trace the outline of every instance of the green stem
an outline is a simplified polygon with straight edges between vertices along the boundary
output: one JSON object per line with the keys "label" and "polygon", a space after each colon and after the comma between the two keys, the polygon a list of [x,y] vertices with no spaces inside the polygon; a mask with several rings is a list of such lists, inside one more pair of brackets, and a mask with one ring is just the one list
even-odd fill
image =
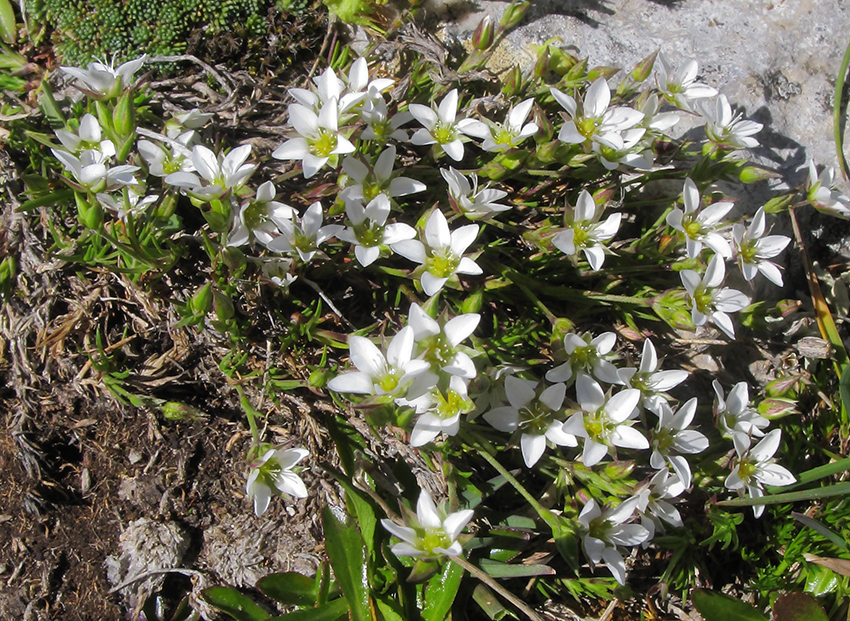
{"label": "green stem", "polygon": [[521,276],[514,271],[506,268],[503,273],[514,285],[520,288],[523,292],[541,311],[554,326],[558,319],[538,297],[526,286],[521,281]]}
{"label": "green stem", "polygon": [[241,386],[237,385],[235,387],[240,399],[240,403],[245,413],[248,420],[249,426],[252,436],[254,446],[258,446],[260,443],[260,434],[256,419],[259,414],[253,407],[244,392]]}
{"label": "green stem", "polygon": [[554,530],[558,528],[557,518],[552,512],[541,505],[519,482],[498,460],[479,444],[473,441],[472,446],[488,463],[502,475],[509,484],[513,486],[516,490],[529,504],[538,514],[544,522]]}
{"label": "green stem", "polygon": [[524,614],[532,621],[543,621],[542,617],[527,605],[512,594],[503,587],[494,579],[479,568],[473,565],[461,556],[450,556],[449,559],[492,589],[513,605]]}
{"label": "green stem", "polygon": [[843,134],[841,125],[841,110],[844,99],[843,94],[845,80],[850,64],[850,43],[848,43],[836,80],[833,113],[833,125],[834,137],[840,169],[846,180],[848,177],[847,165],[843,149]]}

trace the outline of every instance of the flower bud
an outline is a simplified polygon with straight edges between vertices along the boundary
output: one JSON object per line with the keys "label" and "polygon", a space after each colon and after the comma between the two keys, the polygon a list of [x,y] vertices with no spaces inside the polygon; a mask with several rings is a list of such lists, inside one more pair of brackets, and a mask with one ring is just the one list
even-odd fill
{"label": "flower bud", "polygon": [[517,97],[522,90],[523,84],[522,73],[518,65],[514,65],[507,73],[504,80],[501,91],[505,95],[508,97]]}
{"label": "flower bud", "polygon": [[125,140],[135,134],[135,109],[132,92],[125,92],[118,100],[112,113],[113,127],[118,137]]}
{"label": "flower bud", "polygon": [[742,183],[749,184],[769,179],[778,178],[780,175],[774,171],[754,166],[748,166],[741,169],[738,175],[739,179]]}
{"label": "flower bud", "polygon": [[215,312],[218,319],[223,322],[233,318],[235,311],[233,304],[230,297],[216,290],[214,294]]}
{"label": "flower bud", "polygon": [[765,203],[763,207],[765,214],[776,214],[784,212],[791,203],[795,195],[793,194],[786,194],[772,198]]}
{"label": "flower bud", "polygon": [[205,315],[211,308],[213,300],[213,293],[211,287],[211,283],[207,283],[191,298],[190,303],[193,314],[198,315]]}
{"label": "flower bud", "polygon": [[659,50],[657,50],[641,61],[632,69],[631,78],[636,82],[642,82],[647,79],[654,65]]}
{"label": "flower bud", "polygon": [[163,415],[166,419],[179,421],[194,420],[201,420],[206,417],[205,413],[191,406],[175,401],[169,401],[162,405],[160,409]]}
{"label": "flower bud", "polygon": [[542,48],[538,54],[538,57],[533,69],[533,74],[537,77],[543,79],[548,71],[550,56],[550,46],[547,45]]}
{"label": "flower bud", "polygon": [[512,2],[506,9],[500,21],[499,26],[501,30],[507,30],[516,26],[522,19],[525,15],[531,4],[528,0],[520,3]]}
{"label": "flower bud", "polygon": [[98,229],[102,226],[103,220],[103,211],[99,203],[96,202],[90,205],[80,193],[75,193],[75,197],[77,206],[79,221],[85,226],[91,229]]}
{"label": "flower bud", "polygon": [[491,47],[495,38],[495,30],[493,21],[489,15],[486,15],[478,25],[472,36],[472,44],[475,49],[483,51]]}

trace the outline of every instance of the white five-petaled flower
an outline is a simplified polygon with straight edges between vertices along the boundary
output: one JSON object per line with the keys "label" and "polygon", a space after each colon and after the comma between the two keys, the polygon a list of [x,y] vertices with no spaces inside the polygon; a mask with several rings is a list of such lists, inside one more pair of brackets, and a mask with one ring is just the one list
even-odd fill
{"label": "white five-petaled flower", "polygon": [[641,106],[640,110],[644,117],[638,126],[645,128],[648,136],[653,137],[669,129],[678,123],[680,117],[678,112],[660,112],[661,103],[659,97],[653,93],[644,102]]}
{"label": "white five-petaled flower", "polygon": [[441,432],[450,437],[457,434],[461,415],[473,410],[476,406],[468,396],[468,380],[454,374],[450,379],[446,391],[442,390],[439,386],[435,386],[421,396],[411,400],[404,400],[403,404],[413,407],[419,415],[410,436],[410,445],[416,447],[422,446],[434,440]]}
{"label": "white five-petaled flower", "polygon": [[669,405],[665,402],[658,402],[653,410],[658,417],[658,425],[652,433],[651,445],[653,450],[650,459],[650,465],[656,469],[666,469],[665,462],[669,462],[684,487],[689,489],[692,478],[689,463],[680,453],[693,454],[701,452],[707,449],[709,445],[708,440],[702,433],[687,428],[692,423],[697,407],[697,399],[694,397],[686,402],[674,413]]}
{"label": "white five-petaled flower", "polygon": [[127,215],[131,214],[135,215],[143,212],[147,207],[156,203],[158,199],[158,195],[151,195],[145,194],[145,187],[132,185],[121,187],[116,196],[104,193],[96,193],[96,200],[104,207],[115,213],[120,220],[124,220]]}
{"label": "white five-petaled flower", "polygon": [[663,521],[675,527],[680,527],[684,525],[680,514],[676,508],[669,500],[677,497],[683,493],[687,488],[680,480],[678,475],[671,475],[669,471],[665,469],[655,473],[648,483],[638,489],[635,494],[639,501],[637,509],[641,516],[641,523],[650,534],[641,545],[646,548],[656,532],[664,532]]}
{"label": "white five-petaled flower", "polygon": [[485,119],[485,122],[477,122],[465,130],[467,134],[483,139],[481,147],[484,151],[493,152],[506,151],[517,146],[527,138],[536,134],[539,129],[537,124],[532,122],[526,123],[534,102],[533,98],[529,98],[518,104],[510,110],[504,124],[495,123]]}
{"label": "white five-petaled flower", "polygon": [[412,304],[409,313],[408,323],[413,328],[416,345],[416,356],[429,362],[434,373],[442,372],[467,379],[474,379],[477,373],[474,363],[470,357],[459,345],[472,334],[480,322],[480,315],[473,313],[462,314],[446,321],[442,324],[428,315],[418,304]]}
{"label": "white five-petaled flower", "polygon": [[139,140],[137,144],[137,150],[147,165],[150,174],[157,177],[165,177],[173,173],[180,172],[190,173],[196,171],[192,156],[192,151],[186,145],[195,133],[193,130],[180,135],[175,139],[168,139],[168,147],[149,140]]}
{"label": "white five-petaled flower", "polygon": [[622,146],[618,148],[611,147],[601,142],[593,142],[592,150],[599,155],[601,163],[608,170],[616,170],[621,164],[641,170],[649,170],[653,163],[653,154],[649,144],[642,140],[647,132],[642,126],[623,131],[621,135],[623,142]]}
{"label": "white five-petaled flower", "polygon": [[[725,486],[729,489],[735,491],[743,497],[745,491],[750,498],[761,498],[764,494],[763,485],[784,486],[792,484],[797,481],[793,474],[783,466],[775,463],[773,456],[778,449],[781,441],[781,430],[775,429],[764,436],[756,446],[751,448],[751,439],[749,435],[742,432],[735,432],[732,437],[737,456],[734,468],[725,481]],[[764,505],[753,505],[753,511],[756,518],[760,517],[764,510]]]}
{"label": "white five-petaled flower", "polygon": [[825,213],[847,219],[850,218],[850,197],[834,188],[835,173],[833,167],[825,167],[818,176],[814,161],[810,159],[808,165],[807,199],[816,209]]}
{"label": "white five-petaled flower", "polygon": [[288,288],[297,278],[291,271],[293,260],[287,257],[269,257],[260,260],[260,264],[263,275],[270,283],[284,290]]}
{"label": "white five-petaled flower", "polygon": [[625,389],[608,398],[598,383],[588,375],[580,374],[576,381],[576,387],[578,403],[581,410],[575,412],[563,425],[563,431],[574,436],[584,438],[582,461],[585,466],[591,467],[600,462],[613,447],[637,449],[648,449],[650,445],[645,437],[638,430],[631,427],[632,419],[639,413],[637,408],[641,395],[638,389]]}
{"label": "white five-petaled flower", "polygon": [[691,101],[701,99],[711,98],[717,96],[717,90],[711,87],[696,81],[699,66],[695,60],[689,60],[675,70],[663,54],[659,53],[657,58],[656,73],[658,89],[668,101],[681,108],[688,110],[692,110]]}
{"label": "white five-petaled flower", "polygon": [[325,241],[340,234],[344,227],[340,225],[330,225],[322,226],[323,220],[323,212],[321,204],[318,200],[308,208],[300,219],[294,213],[291,218],[279,218],[276,222],[281,234],[270,241],[266,245],[268,249],[274,252],[280,252],[297,253],[302,261],[306,263],[310,261]]}
{"label": "white five-petaled flower", "polygon": [[312,79],[315,86],[314,91],[298,88],[293,88],[288,91],[292,97],[301,104],[315,111],[333,99],[338,103],[339,113],[342,114],[350,110],[370,96],[380,97],[380,93],[394,85],[394,80],[387,78],[380,78],[370,81],[367,59],[360,57],[352,64],[346,80],[339,78],[332,68],[328,68],[320,75]]}
{"label": "white five-petaled flower", "polygon": [[[431,365],[425,360],[413,359],[414,333],[412,326],[405,326],[393,337],[388,346],[386,355],[373,343],[367,338],[355,335],[349,337],[349,356],[357,371],[348,371],[330,380],[327,387],[337,392],[383,396],[404,397],[407,389],[416,376],[429,370]],[[420,395],[411,395],[411,399]]]}
{"label": "white five-petaled flower", "polygon": [[438,508],[427,491],[422,490],[418,499],[416,517],[410,519],[410,525],[402,526],[388,519],[382,519],[381,523],[390,533],[402,540],[391,549],[395,555],[419,557],[425,560],[434,559],[444,556],[458,556],[463,551],[458,536],[472,518],[474,511],[469,509],[447,514],[442,507]]}
{"label": "white five-petaled flower", "polygon": [[73,132],[58,128],[55,133],[64,147],[71,153],[77,155],[82,151],[91,149],[101,152],[105,158],[114,156],[116,152],[114,145],[111,140],[102,138],[102,130],[96,116],[87,113],[80,120],[77,132]]}
{"label": "white five-petaled flower", "polygon": [[50,149],[54,156],[61,161],[66,171],[73,176],[74,180],[68,182],[79,190],[95,193],[101,193],[110,192],[123,187],[135,184],[136,180],[134,174],[139,168],[135,166],[123,165],[107,167],[108,156],[100,151],[93,149],[83,150],[78,157],[66,151],[57,149]]}
{"label": "white five-petaled flower", "polygon": [[734,326],[728,313],[737,312],[749,305],[750,299],[739,291],[726,287],[721,287],[725,276],[725,265],[723,261],[718,255],[714,255],[711,259],[702,278],[694,270],[681,270],[680,275],[691,305],[691,315],[694,325],[702,327],[709,319],[730,338],[735,339]]}
{"label": "white five-petaled flower", "polygon": [[631,497],[615,507],[609,507],[602,511],[595,499],[590,499],[579,514],[579,521],[585,532],[582,542],[583,547],[588,558],[593,564],[604,563],[620,585],[625,585],[626,569],[624,558],[616,546],[636,546],[647,540],[651,533],[642,525],[625,523],[632,518],[640,502],[637,497]]}
{"label": "white five-petaled flower", "polygon": [[361,140],[374,141],[385,143],[390,139],[404,142],[408,142],[408,135],[406,130],[400,128],[414,118],[409,111],[399,112],[391,116],[387,105],[382,97],[378,98],[371,97],[366,99],[360,111],[360,118],[366,123],[366,127],[360,135]]}
{"label": "white five-petaled flower", "polygon": [[250,469],[246,487],[247,495],[253,498],[254,510],[257,517],[261,516],[267,510],[272,494],[284,494],[297,498],[306,498],[308,494],[306,487],[297,473],[292,470],[302,460],[310,454],[307,450],[299,448],[288,449],[270,448],[258,459],[249,465]]}
{"label": "white five-petaled flower", "polygon": [[568,215],[568,227],[552,238],[552,244],[567,255],[576,258],[579,250],[583,252],[592,270],[599,270],[604,262],[606,250],[602,242],[608,241],[617,233],[621,220],[621,213],[613,213],[603,222],[599,221],[604,211],[604,206],[598,207],[595,201],[589,192],[582,190],[571,218]]}
{"label": "white five-petaled flower", "polygon": [[311,109],[301,104],[291,104],[288,109],[290,123],[298,135],[288,140],[271,153],[274,158],[282,160],[301,160],[304,178],[311,178],[336,155],[344,155],[355,151],[354,145],[339,132],[337,101],[333,98],[323,104],[318,114]]}
{"label": "white five-petaled flower", "polygon": [[445,217],[439,209],[434,209],[428,219],[424,228],[423,241],[412,239],[397,242],[391,246],[394,251],[412,261],[423,265],[423,270],[420,277],[423,290],[429,297],[440,291],[448,280],[457,274],[478,275],[483,272],[473,259],[462,255],[475,240],[479,231],[479,224],[468,224],[451,231]]}
{"label": "white five-petaled flower", "polygon": [[716,424],[724,437],[731,438],[737,431],[753,437],[760,437],[764,435],[763,429],[769,427],[769,420],[758,413],[755,409],[750,407],[750,403],[747,383],[742,381],[736,384],[729,393],[728,397],[724,397],[723,389],[717,380],[713,380],[712,384],[716,397],[715,410]]}
{"label": "white five-petaled flower", "polygon": [[680,384],[688,378],[688,372],[683,370],[673,370],[663,371],[659,370],[659,361],[653,343],[647,338],[644,343],[639,369],[631,368],[625,368],[618,370],[618,374],[624,384],[628,387],[640,390],[642,395],[642,402],[645,407],[651,407],[657,403],[665,401],[660,393],[665,393]]}
{"label": "white five-petaled flower", "polygon": [[624,384],[615,366],[607,359],[616,342],[616,335],[612,332],[606,332],[596,337],[592,337],[590,333],[579,335],[571,332],[564,336],[564,347],[567,359],[564,363],[546,372],[546,379],[552,382],[567,382],[578,376],[591,374],[598,379],[605,382],[615,384]]}
{"label": "white five-petaled flower", "polygon": [[643,121],[644,116],[641,112],[627,107],[609,107],[611,97],[610,88],[605,78],[601,77],[592,83],[586,92],[580,111],[578,104],[574,98],[552,87],[550,91],[555,100],[566,110],[570,117],[559,130],[558,139],[569,144],[583,144],[589,141],[601,143],[613,149],[621,149],[625,145],[621,133]]}
{"label": "white five-petaled flower", "polygon": [[696,104],[701,114],[706,120],[705,131],[709,140],[719,146],[735,149],[754,148],[760,143],[752,136],[760,131],[764,125],[753,121],[741,119],[742,114],[734,115],[728,100],[725,95],[719,95],[715,100],[697,100]]}
{"label": "white five-petaled flower", "polygon": [[346,213],[350,226],[340,231],[337,235],[341,240],[354,244],[355,256],[362,267],[367,267],[379,258],[382,246],[389,246],[394,250],[398,243],[416,236],[416,230],[404,223],[386,223],[390,212],[390,201],[386,194],[380,193],[365,206],[361,200],[351,200],[346,203]]}
{"label": "white five-petaled flower", "polygon": [[385,194],[390,198],[404,196],[426,190],[426,184],[407,177],[393,177],[393,166],[396,156],[396,147],[391,145],[378,156],[373,169],[369,167],[360,160],[350,156],[343,159],[342,165],[345,172],[355,183],[346,187],[340,192],[339,197],[345,202],[360,200],[367,203],[381,193]]}
{"label": "white five-petaled flower", "polygon": [[231,231],[227,240],[227,246],[239,247],[249,243],[253,237],[261,244],[266,246],[282,233],[283,222],[292,219],[294,211],[292,207],[274,200],[276,196],[276,191],[271,181],[266,181],[258,187],[255,198],[245,201],[234,212],[234,219]]}
{"label": "white five-petaled flower", "polygon": [[457,120],[458,104],[458,89],[452,89],[442,100],[436,110],[431,107],[419,104],[409,104],[409,112],[423,127],[415,132],[411,138],[411,142],[415,145],[425,145],[438,144],[452,160],[459,161],[463,158],[464,148],[461,136],[481,122],[466,118]]}
{"label": "white five-petaled flower", "polygon": [[146,55],[127,62],[121,65],[116,70],[114,63],[96,62],[90,63],[86,69],[74,67],[60,67],[63,72],[79,80],[84,85],[80,89],[95,97],[117,97],[132,85],[135,74],[146,61]]}
{"label": "white five-petaled flower", "polygon": [[667,215],[666,220],[667,224],[684,234],[688,256],[693,259],[701,252],[703,244],[725,259],[732,257],[732,252],[728,242],[716,231],[722,218],[731,210],[734,204],[730,202],[716,202],[700,210],[700,198],[699,191],[696,185],[690,178],[685,178],[683,193],[684,210],[677,207]]}
{"label": "white five-petaled flower", "polygon": [[739,223],[734,224],[732,230],[733,245],[737,262],[745,279],[751,281],[759,271],[769,280],[778,286],[783,286],[782,273],[776,264],[768,260],[780,254],[790,242],[790,238],[780,235],[765,235],[765,217],[764,208],[760,206],[748,228]]}
{"label": "white five-petaled flower", "polygon": [[181,188],[190,196],[201,201],[209,201],[222,198],[231,192],[240,189],[256,170],[257,165],[244,163],[251,154],[251,145],[244,145],[232,150],[223,158],[204,146],[196,145],[192,150],[192,161],[197,174],[183,171],[172,173],[164,178],[165,183]]}
{"label": "white five-petaled flower", "polygon": [[497,213],[511,209],[511,207],[497,202],[507,196],[507,192],[491,188],[486,186],[479,189],[477,175],[473,172],[469,178],[452,167],[441,169],[441,173],[449,186],[449,202],[453,210],[464,215],[470,220],[487,219]]}
{"label": "white five-petaled flower", "polygon": [[574,436],[564,432],[562,419],[564,414],[562,408],[567,386],[561,382],[551,385],[538,394],[537,383],[510,375],[505,378],[505,392],[510,405],[494,408],[485,413],[483,417],[497,430],[509,433],[521,431],[520,444],[524,461],[527,467],[532,468],[539,460],[547,448],[547,440],[558,446],[577,446],[577,441]]}

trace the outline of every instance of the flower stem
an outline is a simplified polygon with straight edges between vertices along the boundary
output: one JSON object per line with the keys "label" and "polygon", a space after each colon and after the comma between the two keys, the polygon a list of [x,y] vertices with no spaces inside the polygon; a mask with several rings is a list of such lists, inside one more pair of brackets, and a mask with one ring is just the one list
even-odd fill
{"label": "flower stem", "polygon": [[260,444],[260,435],[256,420],[256,418],[259,414],[250,403],[241,386],[237,385],[235,387],[240,399],[240,404],[247,417],[254,445],[257,446]]}
{"label": "flower stem", "polygon": [[532,621],[543,621],[542,617],[527,605],[501,586],[498,582],[479,568],[469,562],[461,556],[450,556],[450,560],[475,577],[497,593],[528,617]]}

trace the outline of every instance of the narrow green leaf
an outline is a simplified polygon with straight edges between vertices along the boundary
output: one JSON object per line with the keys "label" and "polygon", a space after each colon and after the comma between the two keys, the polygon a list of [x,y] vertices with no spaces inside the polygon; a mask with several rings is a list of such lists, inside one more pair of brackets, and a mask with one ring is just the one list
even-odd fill
{"label": "narrow green leaf", "polygon": [[846,180],[848,177],[847,164],[843,149],[843,137],[841,113],[844,101],[844,84],[850,62],[850,43],[848,43],[836,80],[833,113],[833,124],[834,138],[840,169]]}
{"label": "narrow green leaf", "polygon": [[297,611],[276,617],[268,618],[267,621],[336,621],[346,617],[348,612],[348,604],[345,598],[341,597],[314,608],[309,608]]}
{"label": "narrow green leaf", "polygon": [[0,38],[6,43],[12,44],[16,42],[17,38],[17,27],[15,15],[12,5],[8,0],[0,0]]}
{"label": "narrow green leaf", "polygon": [[775,602],[773,608],[774,621],[828,621],[828,618],[822,606],[810,595],[803,593],[791,593],[780,596]]}
{"label": "narrow green leaf", "polygon": [[811,482],[850,470],[850,458],[845,458],[828,464],[811,469],[799,474],[797,483],[786,488],[773,488],[769,487],[768,489],[785,489],[789,491],[794,488],[807,484]]}
{"label": "narrow green leaf", "polygon": [[479,584],[474,588],[472,596],[474,600],[491,620],[498,621],[506,616],[508,613],[507,609],[502,605],[491,590],[483,584]]}
{"label": "narrow green leaf", "polygon": [[336,578],[350,607],[350,617],[352,621],[371,621],[371,614],[368,586],[368,570],[364,545],[360,533],[354,524],[340,522],[327,506],[322,513],[326,550]]}
{"label": "narrow green leaf", "polygon": [[547,575],[554,575],[556,572],[551,567],[544,565],[527,565],[506,563],[491,559],[483,558],[480,562],[481,569],[494,578],[508,578],[527,577]]}
{"label": "narrow green leaf", "polygon": [[792,516],[799,522],[815,531],[823,536],[833,543],[841,549],[850,552],[850,546],[844,538],[819,522],[805,515],[796,512],[792,512]]}
{"label": "narrow green leaf", "polygon": [[457,563],[449,562],[444,565],[442,572],[433,576],[429,581],[424,591],[424,605],[421,613],[423,621],[443,621],[449,613],[456,597],[463,575],[463,570]]}
{"label": "narrow green leaf", "polygon": [[778,504],[812,500],[842,495],[850,493],[850,482],[843,482],[832,485],[810,490],[806,490],[768,495],[757,499],[743,498],[721,501],[717,503],[718,505],[729,506],[749,506],[767,504]]}
{"label": "narrow green leaf", "polygon": [[724,594],[705,589],[696,589],[691,592],[693,604],[706,621],[768,621],[767,618],[750,605],[742,601]]}
{"label": "narrow green leaf", "polygon": [[378,521],[375,511],[371,503],[364,498],[362,492],[355,488],[344,475],[331,468],[324,469],[342,486],[346,494],[346,503],[348,512],[355,517],[369,555],[373,557],[375,545],[375,532]]}
{"label": "narrow green leaf", "polygon": [[211,587],[202,592],[203,600],[218,610],[227,614],[238,621],[264,621],[269,617],[269,613],[247,596],[234,588],[226,587]]}
{"label": "narrow green leaf", "polygon": [[281,573],[271,574],[261,579],[256,586],[264,594],[280,603],[303,606],[313,606],[317,603],[319,586],[316,580],[296,572]]}

